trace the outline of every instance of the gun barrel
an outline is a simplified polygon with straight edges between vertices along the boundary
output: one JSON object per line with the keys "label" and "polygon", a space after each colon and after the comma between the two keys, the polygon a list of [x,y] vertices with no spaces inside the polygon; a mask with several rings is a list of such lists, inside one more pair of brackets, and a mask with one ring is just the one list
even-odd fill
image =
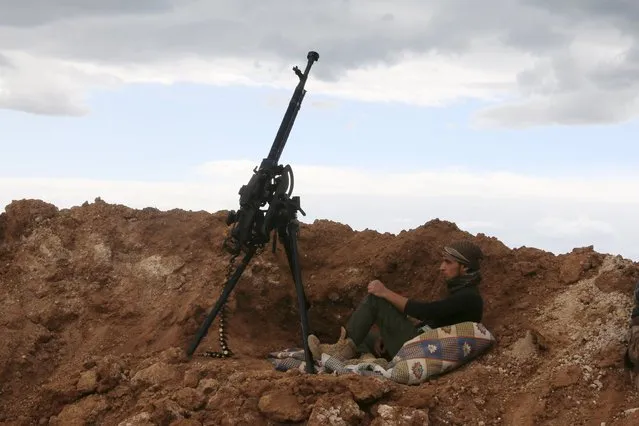
{"label": "gun barrel", "polygon": [[295,89],[272,145],[271,149],[266,159],[268,163],[274,165],[278,162],[288,138],[303,100],[306,93],[305,86],[307,78],[314,63],[319,60],[319,54],[314,51],[310,51],[307,55],[307,63],[304,73],[300,72],[298,68],[294,67],[293,69],[298,76],[300,80]]}
{"label": "gun barrel", "polygon": [[[262,159],[260,166],[256,169],[248,184],[240,188],[240,209],[227,217],[227,224],[234,224],[231,234],[224,245],[226,250],[234,254],[238,253],[249,244],[261,244],[268,241],[268,225],[271,221],[271,215],[266,222],[260,207],[271,201],[276,189],[271,187],[272,181],[281,171],[278,162],[306,93],[305,84],[312,65],[319,59],[319,54],[311,50],[307,56],[308,62],[303,73],[296,67],[292,68],[300,80],[295,89],[270,150],[268,157]],[[282,181],[292,185],[288,191],[292,191],[293,180],[291,172],[291,179]]]}

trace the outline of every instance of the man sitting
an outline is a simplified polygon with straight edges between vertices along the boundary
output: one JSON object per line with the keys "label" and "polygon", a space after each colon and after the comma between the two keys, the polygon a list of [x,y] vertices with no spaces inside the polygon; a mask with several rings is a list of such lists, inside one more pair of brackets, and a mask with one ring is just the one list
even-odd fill
{"label": "man sitting", "polygon": [[[446,298],[431,302],[409,299],[389,289],[379,280],[371,281],[368,285],[368,294],[351,316],[337,343],[333,344],[322,344],[316,336],[309,334],[308,341],[310,349],[315,359],[319,359],[322,353],[326,353],[343,361],[355,358],[358,353],[369,353],[391,360],[405,343],[430,328],[436,328],[468,321],[481,322],[483,314],[483,300],[478,287],[481,280],[480,261],[483,257],[481,249],[475,244],[469,241],[458,241],[444,247],[442,261],[439,268],[446,281],[448,294]],[[373,325],[377,326],[379,333],[370,331]],[[409,316],[420,321],[415,323]]]}

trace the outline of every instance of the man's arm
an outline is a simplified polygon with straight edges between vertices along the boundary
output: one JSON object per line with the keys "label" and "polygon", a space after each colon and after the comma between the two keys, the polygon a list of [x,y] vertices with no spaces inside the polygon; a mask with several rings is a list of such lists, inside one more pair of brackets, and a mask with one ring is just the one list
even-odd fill
{"label": "man's arm", "polygon": [[383,293],[381,297],[382,297],[392,304],[393,306],[401,312],[405,312],[405,308],[409,300],[405,297],[386,288],[386,292]]}
{"label": "man's arm", "polygon": [[438,320],[461,311],[467,310],[474,301],[462,293],[457,293],[440,300],[429,302],[418,301],[413,299],[407,300],[404,306],[403,312],[408,315],[422,321],[427,321]]}
{"label": "man's arm", "polygon": [[476,299],[461,292],[451,295],[444,299],[431,302],[426,302],[409,299],[396,293],[385,287],[385,285],[378,280],[374,280],[368,284],[368,292],[374,295],[385,299],[397,308],[401,312],[406,314],[421,321],[436,321],[462,311],[466,310],[471,306],[476,303]]}
{"label": "man's arm", "polygon": [[406,297],[400,295],[387,288],[382,282],[378,280],[373,280],[368,285],[368,292],[371,294],[384,299],[391,303],[397,309],[401,312],[404,312],[405,307],[408,301]]}

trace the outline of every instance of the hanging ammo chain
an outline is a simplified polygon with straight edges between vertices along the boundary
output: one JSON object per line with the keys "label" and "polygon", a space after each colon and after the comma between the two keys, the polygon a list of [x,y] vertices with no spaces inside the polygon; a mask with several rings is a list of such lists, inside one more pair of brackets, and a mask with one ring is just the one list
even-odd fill
{"label": "hanging ammo chain", "polygon": [[[221,351],[206,351],[201,356],[217,358],[227,358],[233,356],[233,353],[228,346],[226,332],[226,326],[228,310],[226,302],[221,308],[219,320],[219,339]],[[226,279],[227,283],[233,273],[235,261],[239,253],[232,256],[227,267]]]}

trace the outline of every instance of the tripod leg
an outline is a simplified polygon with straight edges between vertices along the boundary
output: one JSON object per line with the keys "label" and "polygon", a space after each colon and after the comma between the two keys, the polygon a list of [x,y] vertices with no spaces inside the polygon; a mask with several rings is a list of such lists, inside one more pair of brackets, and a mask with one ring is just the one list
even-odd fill
{"label": "tripod leg", "polygon": [[290,221],[284,229],[280,229],[280,237],[283,241],[296,289],[302,329],[303,346],[305,354],[306,370],[309,373],[315,373],[313,359],[308,344],[309,327],[307,301],[303,285],[297,247],[297,233],[298,225],[296,221]]}
{"label": "tripod leg", "polygon": [[195,351],[197,347],[207,332],[210,326],[215,319],[224,304],[230,295],[249,262],[255,253],[255,249],[251,248],[245,255],[241,262],[233,274],[226,283],[221,294],[213,308],[203,323],[198,330],[194,339],[187,350],[187,355],[190,357]]}

